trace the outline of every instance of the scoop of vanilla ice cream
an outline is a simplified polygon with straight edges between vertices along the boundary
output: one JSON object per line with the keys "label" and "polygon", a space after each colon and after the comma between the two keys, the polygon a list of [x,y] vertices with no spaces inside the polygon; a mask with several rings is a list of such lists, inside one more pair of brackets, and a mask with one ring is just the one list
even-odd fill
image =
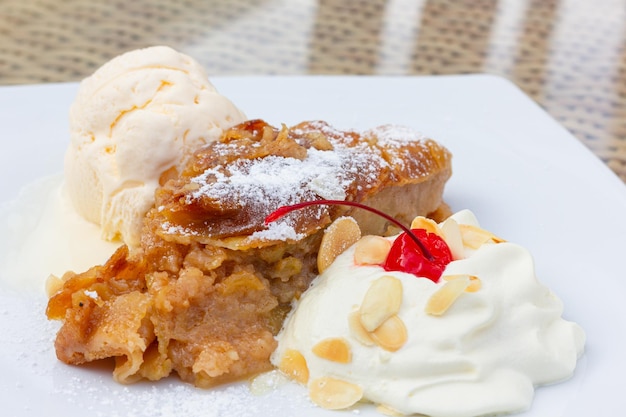
{"label": "scoop of vanilla ice cream", "polygon": [[[530,406],[535,386],[561,380],[571,376],[584,347],[585,335],[579,326],[562,318],[562,302],[547,288],[537,281],[530,252],[515,243],[484,243],[477,250],[465,247],[462,258],[451,262],[438,282],[401,272],[389,272],[376,265],[356,265],[354,261],[355,246],[351,247],[318,277],[297,303],[277,337],[279,345],[272,357],[273,363],[289,372],[294,363],[305,363],[308,374],[308,386],[313,400],[323,407],[347,395],[381,404],[391,413],[454,417],[466,417],[522,411]],[[401,303],[396,316],[405,324],[406,340],[397,350],[382,347],[370,333],[371,339],[363,336],[361,328],[354,325],[354,314],[359,311],[369,290],[382,277],[400,282],[402,288]],[[431,297],[447,283],[445,276],[477,276],[482,286],[475,291],[462,293],[442,315],[429,314],[426,307]],[[459,223],[477,226],[474,215],[466,211],[452,217]],[[349,355],[339,356],[327,347],[333,345],[349,350]]]}
{"label": "scoop of vanilla ice cream", "polygon": [[163,173],[173,168],[180,169],[190,155],[201,145],[219,138],[223,130],[245,120],[244,114],[225,97],[219,94],[210,82],[204,70],[195,60],[168,47],[158,46],[129,52],[114,58],[81,83],[77,96],[70,110],[70,126],[71,142],[65,156],[65,177],[68,194],[76,210],[85,218],[101,226],[102,237],[108,240],[119,238],[131,246],[138,245],[144,215],[154,203],[154,192]]}

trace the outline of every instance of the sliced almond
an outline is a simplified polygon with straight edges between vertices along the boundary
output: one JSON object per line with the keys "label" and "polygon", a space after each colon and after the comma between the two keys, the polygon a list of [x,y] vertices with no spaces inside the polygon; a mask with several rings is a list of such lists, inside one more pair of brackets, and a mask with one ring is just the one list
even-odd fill
{"label": "sliced almond", "polygon": [[482,288],[482,283],[480,279],[476,276],[463,274],[457,275],[450,275],[442,276],[442,279],[449,281],[455,279],[468,277],[470,281],[469,285],[465,288],[465,292],[476,292]]}
{"label": "sliced almond", "polygon": [[327,338],[317,343],[312,349],[313,353],[320,358],[339,363],[350,363],[352,359],[350,346],[346,340],[342,338]]}
{"label": "sliced almond", "polygon": [[285,351],[279,365],[279,370],[292,379],[302,384],[307,384],[309,377],[309,372],[306,360],[302,354],[298,351],[293,349],[289,349]]}
{"label": "sliced almond", "polygon": [[371,336],[375,343],[382,348],[388,351],[394,352],[401,348],[406,343],[408,335],[406,327],[402,320],[396,315],[395,315],[384,321],[375,331],[371,332]]}
{"label": "sliced almond", "polygon": [[376,408],[376,412],[377,411],[382,414],[387,416],[396,417],[404,416],[405,414],[402,413],[389,406],[383,404],[379,404]]}
{"label": "sliced almond", "polygon": [[366,346],[374,346],[375,344],[369,333],[363,326],[360,319],[360,314],[358,310],[356,310],[349,314],[348,319],[348,324],[351,334],[357,341]]}
{"label": "sliced almond", "polygon": [[384,263],[390,250],[392,245],[391,241],[380,236],[366,235],[356,242],[354,254],[354,261],[356,265],[378,265]]}
{"label": "sliced almond", "polygon": [[374,281],[373,281],[365,295],[359,310],[360,312],[360,319],[363,326],[368,332],[372,332],[390,317],[398,313],[402,302],[403,287],[401,281],[393,276],[386,275]]}
{"label": "sliced almond", "polygon": [[359,226],[353,218],[349,217],[340,217],[333,222],[325,231],[320,246],[317,259],[318,272],[321,273],[333,263],[336,257],[342,253],[353,244],[361,238],[361,232]]}
{"label": "sliced almond", "polygon": [[423,229],[430,233],[436,234],[443,238],[441,231],[438,225],[434,220],[422,216],[418,216],[414,218],[411,224],[411,229]]}
{"label": "sliced almond", "polygon": [[425,309],[426,313],[433,315],[441,315],[446,312],[449,308],[470,284],[470,280],[469,276],[464,276],[456,279],[449,280],[431,296],[426,305]]}
{"label": "sliced almond", "polygon": [[312,381],[309,385],[309,396],[314,403],[323,408],[333,410],[345,409],[355,404],[363,397],[363,389],[357,385],[337,379],[329,377],[323,377]]}
{"label": "sliced almond", "polygon": [[462,224],[458,227],[460,227],[463,244],[467,247],[473,249],[477,249],[481,246],[486,243],[500,243],[506,241],[496,236],[492,233],[486,230],[476,226],[470,225]]}
{"label": "sliced almond", "polygon": [[442,223],[440,227],[443,235],[443,238],[446,242],[450,250],[454,260],[464,259],[465,257],[463,242],[459,225],[457,221],[452,218],[448,218]]}
{"label": "sliced almond", "polygon": [[469,292],[471,293],[476,292],[482,288],[482,282],[478,277],[474,276],[470,276],[470,283],[466,289],[465,288],[465,292]]}

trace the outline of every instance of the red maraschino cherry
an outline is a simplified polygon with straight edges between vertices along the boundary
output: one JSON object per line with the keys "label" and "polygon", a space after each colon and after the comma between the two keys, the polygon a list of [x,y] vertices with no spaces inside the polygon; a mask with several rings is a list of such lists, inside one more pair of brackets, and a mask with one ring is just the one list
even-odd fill
{"label": "red maraschino cherry", "polygon": [[428,232],[424,229],[415,229],[411,230],[387,214],[371,207],[355,202],[339,200],[313,200],[279,208],[266,217],[264,224],[268,224],[279,219],[290,212],[314,205],[345,205],[360,208],[376,214],[386,219],[404,231],[396,238],[386,259],[382,266],[387,271],[397,271],[410,273],[420,277],[428,278],[435,282],[439,280],[447,264],[452,261],[451,252],[446,242],[436,234]]}
{"label": "red maraschino cherry", "polygon": [[419,277],[429,278],[436,283],[443,273],[447,264],[452,261],[452,254],[446,242],[439,236],[434,233],[427,232],[425,229],[412,229],[411,232],[420,242],[428,248],[432,257],[431,259],[426,258],[415,246],[414,242],[406,232],[401,233],[395,240],[385,261],[382,267],[387,271],[398,271],[411,273]]}

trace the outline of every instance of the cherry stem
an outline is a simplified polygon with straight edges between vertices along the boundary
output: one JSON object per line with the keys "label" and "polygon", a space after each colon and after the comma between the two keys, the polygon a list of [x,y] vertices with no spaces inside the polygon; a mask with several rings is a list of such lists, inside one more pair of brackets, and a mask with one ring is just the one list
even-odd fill
{"label": "cherry stem", "polygon": [[426,247],[414,233],[407,227],[389,215],[379,210],[356,202],[340,200],[312,200],[281,207],[269,214],[265,219],[265,223],[266,225],[279,219],[291,212],[307,207],[317,205],[346,205],[366,210],[379,215],[400,228],[404,232],[414,241],[426,259],[433,261],[434,257]]}

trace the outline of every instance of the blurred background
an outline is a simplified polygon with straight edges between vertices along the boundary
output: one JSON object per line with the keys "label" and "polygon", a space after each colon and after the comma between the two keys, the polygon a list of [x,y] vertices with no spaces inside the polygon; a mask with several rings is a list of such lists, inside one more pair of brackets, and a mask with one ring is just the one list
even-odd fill
{"label": "blurred background", "polygon": [[0,85],[79,81],[110,59],[128,50],[163,43],[192,56],[202,64],[210,75],[295,75],[318,74],[413,75],[488,73],[502,76],[512,81],[569,130],[626,182],[626,0],[290,0],[195,0],[173,1],[122,0],[100,1],[76,0],[0,0]]}

